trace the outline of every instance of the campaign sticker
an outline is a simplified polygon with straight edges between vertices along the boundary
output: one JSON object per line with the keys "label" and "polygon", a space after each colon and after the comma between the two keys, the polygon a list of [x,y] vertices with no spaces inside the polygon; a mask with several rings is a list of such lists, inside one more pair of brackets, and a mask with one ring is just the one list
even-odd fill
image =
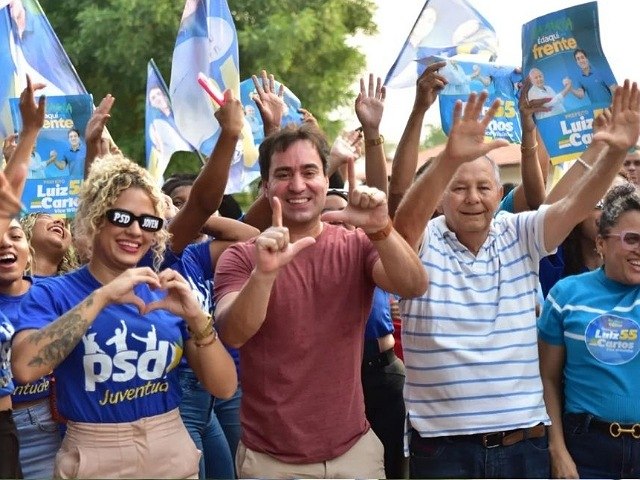
{"label": "campaign sticker", "polygon": [[628,318],[623,318],[607,314],[598,317],[591,321],[587,327],[585,333],[585,340],[587,348],[593,357],[604,364],[617,365],[627,363],[636,357],[640,349],[640,342],[638,342],[638,332],[640,327],[636,321]]}

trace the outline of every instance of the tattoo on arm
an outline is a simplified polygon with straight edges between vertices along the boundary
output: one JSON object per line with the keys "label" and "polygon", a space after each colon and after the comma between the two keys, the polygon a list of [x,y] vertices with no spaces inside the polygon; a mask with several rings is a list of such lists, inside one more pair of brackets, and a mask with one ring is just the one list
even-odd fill
{"label": "tattoo on arm", "polygon": [[31,367],[37,367],[46,366],[52,369],[56,367],[66,358],[79,342],[93,319],[90,320],[86,318],[86,310],[93,304],[95,291],[89,295],[85,300],[71,310],[64,314],[55,321],[49,325],[32,333],[28,338],[31,343],[38,344],[42,344],[36,355],[27,363]]}

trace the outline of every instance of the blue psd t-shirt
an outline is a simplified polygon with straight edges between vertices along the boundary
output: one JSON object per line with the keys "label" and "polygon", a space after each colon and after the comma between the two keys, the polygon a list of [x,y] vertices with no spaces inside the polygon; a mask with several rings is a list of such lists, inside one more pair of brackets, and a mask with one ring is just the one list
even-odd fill
{"label": "blue psd t-shirt", "polygon": [[11,342],[14,332],[14,327],[4,314],[0,313],[0,397],[4,397],[11,394],[14,388],[10,366],[10,354]]}
{"label": "blue psd t-shirt", "polygon": [[[50,375],[47,375],[35,381],[24,384],[19,383],[14,380],[15,388],[12,394],[12,401],[14,405],[24,402],[28,402],[38,400],[49,396]],[[22,300],[26,296],[28,292],[23,294],[12,296],[0,294],[0,309],[6,316],[12,324],[16,323],[18,318],[19,306]],[[29,276],[28,281],[34,282]]]}
{"label": "blue psd t-shirt", "polygon": [[[112,304],[103,309],[69,355],[54,371],[57,382],[58,404],[60,413],[71,421],[98,423],[116,423],[127,422],[164,413],[176,408],[180,402],[181,392],[176,368],[181,360],[185,341],[188,337],[185,320],[163,310],[156,310],[142,317],[135,306]],[[44,280],[35,284],[21,303],[15,331],[43,328],[73,308],[101,286],[85,266],[69,274]],[[148,303],[161,299],[165,293],[151,290],[147,284],[140,284],[133,291],[143,302]]]}

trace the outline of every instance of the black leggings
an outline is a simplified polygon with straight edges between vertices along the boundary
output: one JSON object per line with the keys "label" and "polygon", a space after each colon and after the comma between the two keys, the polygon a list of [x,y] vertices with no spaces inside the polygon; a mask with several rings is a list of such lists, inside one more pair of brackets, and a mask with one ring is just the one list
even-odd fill
{"label": "black leggings", "polygon": [[23,477],[19,460],[19,444],[17,434],[16,427],[13,421],[11,410],[0,411],[0,478],[12,478],[21,479]]}

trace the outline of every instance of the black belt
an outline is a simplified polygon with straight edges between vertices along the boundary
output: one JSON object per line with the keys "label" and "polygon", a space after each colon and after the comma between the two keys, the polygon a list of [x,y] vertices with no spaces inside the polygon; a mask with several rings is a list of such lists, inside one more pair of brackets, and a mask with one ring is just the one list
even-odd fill
{"label": "black belt", "polygon": [[387,350],[371,357],[363,358],[362,368],[377,368],[384,367],[389,365],[395,361],[396,357],[394,349],[392,348]]}
{"label": "black belt", "polygon": [[598,419],[589,414],[583,414],[566,414],[567,417],[578,419],[582,424],[585,430],[596,431],[608,434],[612,437],[616,438],[626,434],[636,439],[640,439],[640,423],[627,424],[615,422],[611,422]]}
{"label": "black belt", "polygon": [[[486,448],[492,448],[500,446],[510,446],[529,438],[541,438],[546,436],[546,426],[540,422],[540,424],[527,428],[496,432],[465,435],[459,435],[444,437],[433,437],[435,440],[443,438],[455,441],[466,441],[477,442]],[[429,438],[422,438],[414,428],[412,435],[411,442],[429,441]]]}

